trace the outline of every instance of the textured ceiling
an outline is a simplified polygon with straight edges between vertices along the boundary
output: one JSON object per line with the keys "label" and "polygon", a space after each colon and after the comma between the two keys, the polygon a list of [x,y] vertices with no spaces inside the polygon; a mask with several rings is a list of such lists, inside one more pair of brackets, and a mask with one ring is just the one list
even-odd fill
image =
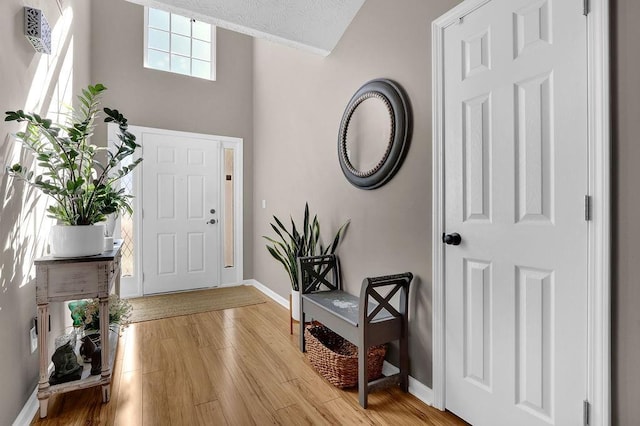
{"label": "textured ceiling", "polygon": [[134,3],[166,10],[214,24],[220,27],[247,34],[255,37],[267,39],[327,56],[336,45],[365,0],[127,0]]}

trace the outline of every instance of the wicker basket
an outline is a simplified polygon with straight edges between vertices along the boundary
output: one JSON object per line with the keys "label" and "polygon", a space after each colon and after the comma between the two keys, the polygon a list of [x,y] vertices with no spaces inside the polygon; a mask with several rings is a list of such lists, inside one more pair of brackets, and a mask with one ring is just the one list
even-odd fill
{"label": "wicker basket", "polygon": [[[306,348],[309,361],[319,373],[334,385],[340,388],[354,387],[358,382],[358,347],[324,326],[320,325],[306,326],[305,332]],[[382,376],[382,367],[386,352],[386,345],[381,345],[369,348],[368,355],[368,374],[369,380],[374,380]]]}

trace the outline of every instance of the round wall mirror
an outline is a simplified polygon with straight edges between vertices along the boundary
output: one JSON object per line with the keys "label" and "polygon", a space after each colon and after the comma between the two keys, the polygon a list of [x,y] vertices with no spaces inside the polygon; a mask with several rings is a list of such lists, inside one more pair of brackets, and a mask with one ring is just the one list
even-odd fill
{"label": "round wall mirror", "polygon": [[401,88],[391,80],[377,79],[368,82],[355,93],[344,112],[340,127],[338,142],[339,159],[342,170],[351,184],[363,189],[373,189],[381,186],[391,179],[400,166],[405,154],[409,139],[411,122],[407,100]]}

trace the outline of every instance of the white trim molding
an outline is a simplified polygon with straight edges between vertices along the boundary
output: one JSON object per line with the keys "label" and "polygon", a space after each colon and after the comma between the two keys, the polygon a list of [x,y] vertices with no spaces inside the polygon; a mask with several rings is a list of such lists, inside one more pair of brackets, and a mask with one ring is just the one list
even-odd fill
{"label": "white trim molding", "polygon": [[288,310],[289,310],[289,302],[286,298],[281,296],[275,292],[265,285],[254,279],[243,280],[243,285],[250,285],[254,287]]}
{"label": "white trim molding", "polygon": [[587,399],[591,405],[589,424],[593,426],[603,426],[611,424],[611,298],[610,294],[611,282],[611,198],[611,171],[610,73],[609,0],[591,0],[587,23],[588,27],[589,129],[589,189],[592,200],[592,219],[589,224],[589,248],[588,311],[589,315],[588,336],[588,355],[589,374]]}
{"label": "white trim molding", "polygon": [[[588,226],[588,345],[587,398],[591,408],[589,419],[590,426],[608,426],[611,422],[611,381],[610,278],[611,274],[610,255],[611,240],[610,227],[611,220],[610,211],[610,170],[611,166],[610,137],[609,0],[590,0],[590,10],[587,16],[588,58],[589,142],[589,194],[592,200],[591,220]],[[444,32],[446,28],[492,0],[466,0],[432,23],[433,159],[432,240],[433,288],[432,292],[433,320],[433,406],[444,411],[446,405],[446,370],[444,268],[443,246],[438,237],[443,232],[444,210],[444,153],[443,149],[444,133]]]}
{"label": "white trim molding", "polygon": [[37,398],[37,385],[34,390],[18,415],[12,424],[12,426],[25,426],[30,425],[35,416],[39,409],[39,402]]}
{"label": "white trim molding", "polygon": [[[432,406],[433,404],[433,393],[432,389],[422,383],[413,377],[409,375],[409,393],[411,394],[427,405]],[[390,376],[399,372],[399,368],[390,363],[385,360],[383,365],[382,374],[386,376]]]}

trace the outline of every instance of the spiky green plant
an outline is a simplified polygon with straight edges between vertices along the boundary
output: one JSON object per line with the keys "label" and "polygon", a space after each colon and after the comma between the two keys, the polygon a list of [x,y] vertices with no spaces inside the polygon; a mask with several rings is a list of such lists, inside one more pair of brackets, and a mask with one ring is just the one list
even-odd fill
{"label": "spiky green plant", "polygon": [[316,214],[311,221],[310,216],[308,203],[305,203],[303,225],[300,229],[291,217],[291,230],[289,231],[284,225],[281,220],[273,216],[275,223],[269,224],[280,240],[263,235],[263,237],[273,245],[266,245],[268,251],[277,261],[283,265],[289,276],[293,290],[299,290],[297,257],[333,254],[337,248],[344,233],[350,221],[345,222],[338,230],[329,246],[324,247],[321,241],[320,234],[320,225]]}
{"label": "spiky green plant", "polygon": [[[100,83],[83,90],[79,96],[80,106],[78,110],[70,110],[67,124],[57,124],[35,113],[26,113],[21,110],[6,112],[5,121],[27,122],[25,131],[15,135],[25,148],[33,152],[42,173],[38,174],[19,163],[6,168],[9,174],[28,183],[53,199],[56,202],[48,207],[49,216],[67,225],[91,225],[105,220],[107,214],[119,212],[131,212],[130,200],[131,196],[116,187],[115,183],[128,174],[141,162],[140,158],[127,165],[122,165],[122,161],[133,154],[139,146],[134,135],[128,131],[127,119],[117,110],[106,108],[102,109],[106,115],[104,121],[117,123],[119,130],[118,139],[112,150],[91,144],[90,139],[94,130],[94,122],[99,112],[100,97],[107,88]],[[105,161],[101,162],[98,157],[104,152]]]}

